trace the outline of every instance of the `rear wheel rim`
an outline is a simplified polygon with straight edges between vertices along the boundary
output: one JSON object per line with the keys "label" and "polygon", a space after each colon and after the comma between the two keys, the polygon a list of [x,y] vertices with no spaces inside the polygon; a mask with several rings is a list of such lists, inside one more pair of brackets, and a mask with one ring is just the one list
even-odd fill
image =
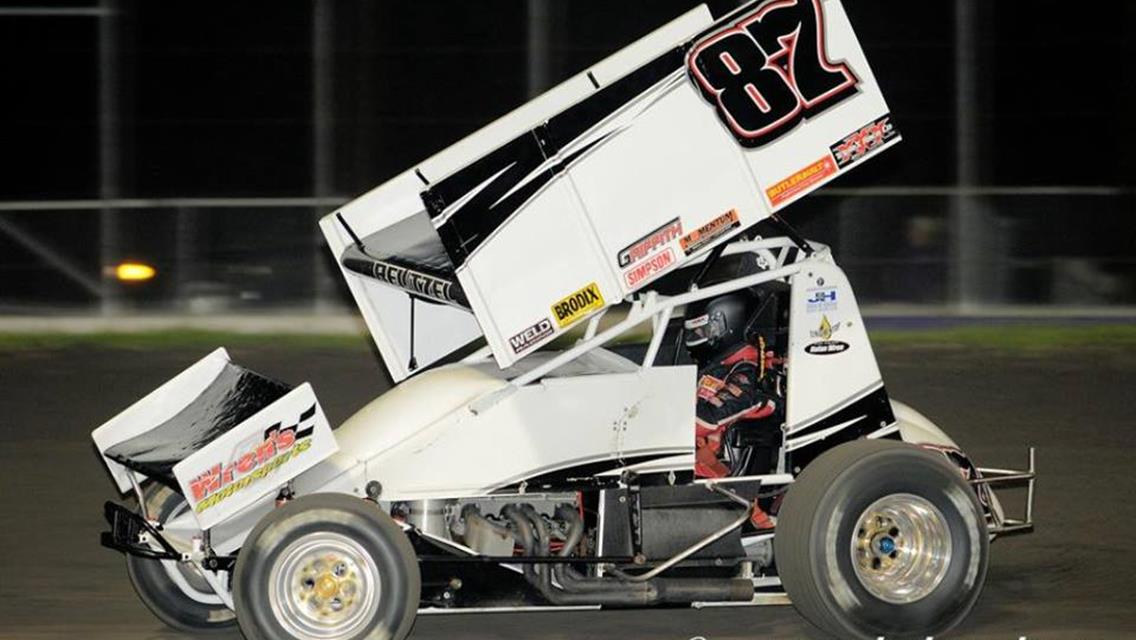
{"label": "rear wheel rim", "polygon": [[851,539],[851,556],[853,569],[859,582],[873,596],[891,604],[909,604],[927,598],[942,582],[950,567],[952,544],[949,525],[941,511],[925,498],[913,494],[901,493],[882,497],[867,507],[856,520],[856,526]]}
{"label": "rear wheel rim", "polygon": [[336,640],[354,637],[370,623],[377,613],[383,583],[373,557],[356,541],[338,533],[320,532],[306,535],[294,541],[284,549],[272,567],[269,578],[269,602],[275,618],[288,633],[296,637]]}

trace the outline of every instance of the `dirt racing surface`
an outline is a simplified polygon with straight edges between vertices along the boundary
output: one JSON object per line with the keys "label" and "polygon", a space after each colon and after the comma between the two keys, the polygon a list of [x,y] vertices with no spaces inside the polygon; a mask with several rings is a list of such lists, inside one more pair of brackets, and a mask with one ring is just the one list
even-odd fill
{"label": "dirt racing surface", "polygon": [[[1133,480],[1136,434],[1131,405],[1136,399],[1136,351],[1107,350],[987,353],[976,349],[887,347],[878,353],[890,393],[937,420],[980,465],[1024,467],[1026,444],[1038,446],[1037,533],[995,542],[986,589],[973,615],[953,637],[1013,640],[1020,638],[1136,638],[1136,554],[1131,551],[1136,522],[1136,487]],[[103,501],[117,497],[88,437],[91,430],[205,354],[205,349],[145,350],[74,347],[60,350],[0,352],[0,461],[6,473],[0,499],[4,521],[0,529],[0,638],[110,638],[126,640],[188,637],[165,630],[134,596],[120,554],[99,547]],[[514,638],[718,640],[749,638],[820,638],[790,607],[425,616],[419,619],[412,638]],[[370,353],[358,349],[231,349],[235,361],[291,383],[311,380],[334,426],[387,386],[379,365]]]}

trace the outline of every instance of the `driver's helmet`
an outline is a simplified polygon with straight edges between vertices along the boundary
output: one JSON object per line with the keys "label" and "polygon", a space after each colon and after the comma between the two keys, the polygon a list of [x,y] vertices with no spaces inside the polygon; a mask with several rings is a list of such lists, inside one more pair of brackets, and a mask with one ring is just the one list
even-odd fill
{"label": "driver's helmet", "polygon": [[747,328],[753,302],[751,295],[746,290],[727,294],[704,301],[697,302],[687,306],[684,322],[684,338],[687,348],[696,359],[701,360],[703,356],[715,353],[745,341]]}

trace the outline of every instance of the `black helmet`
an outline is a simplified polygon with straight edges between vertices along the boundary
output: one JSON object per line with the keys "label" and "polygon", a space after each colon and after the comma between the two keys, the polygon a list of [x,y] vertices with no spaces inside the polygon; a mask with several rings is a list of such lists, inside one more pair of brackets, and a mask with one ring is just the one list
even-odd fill
{"label": "black helmet", "polygon": [[684,322],[684,336],[685,344],[695,358],[699,360],[745,341],[747,329],[755,303],[754,297],[746,290],[727,294],[704,301],[697,302],[687,306]]}

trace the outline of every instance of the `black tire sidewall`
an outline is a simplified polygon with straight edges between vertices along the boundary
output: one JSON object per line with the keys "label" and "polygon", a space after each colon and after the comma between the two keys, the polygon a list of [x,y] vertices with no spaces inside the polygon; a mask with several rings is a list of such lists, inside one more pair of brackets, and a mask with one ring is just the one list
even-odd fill
{"label": "black tire sidewall", "polygon": [[278,622],[272,612],[268,593],[272,568],[283,550],[298,539],[313,533],[335,533],[346,536],[361,545],[377,566],[381,582],[381,594],[375,617],[354,637],[368,640],[406,637],[413,623],[420,593],[420,577],[413,549],[405,535],[392,520],[375,505],[350,496],[334,494],[317,494],[295,500],[269,514],[253,529],[239,553],[234,578],[233,594],[242,631],[249,640],[278,640],[292,637]]}
{"label": "black tire sidewall", "polygon": [[[142,558],[127,554],[126,561],[128,576],[140,600],[163,623],[179,631],[197,633],[229,630],[236,624],[236,615],[223,604],[206,604],[195,601],[183,592],[171,579],[161,561],[153,559]],[[147,498],[150,508],[157,510],[152,516],[162,521],[185,500],[180,495],[167,489],[169,495],[162,495],[164,487],[147,489]]]}
{"label": "black tire sidewall", "polygon": [[[983,512],[974,492],[958,471],[939,456],[900,442],[860,441],[839,446],[814,461],[799,477],[783,505],[779,530],[777,538],[778,556],[787,560],[784,570],[808,575],[784,575],[782,579],[790,596],[809,620],[837,637],[877,638],[924,637],[941,634],[955,626],[972,608],[981,591],[986,575],[989,542]],[[853,535],[866,508],[882,497],[904,492],[927,500],[942,513],[950,530],[952,558],[944,578],[932,593],[917,602],[899,605],[875,598],[860,582],[855,573],[851,549]]]}
{"label": "black tire sidewall", "polygon": [[[957,472],[936,460],[934,465],[923,463],[913,456],[893,456],[870,460],[874,473],[851,473],[847,482],[835,484],[818,509],[819,522],[809,543],[822,552],[814,555],[814,573],[827,576],[833,589],[846,588],[862,606],[853,608],[839,605],[839,598],[834,598],[832,604],[841,608],[844,617],[856,624],[855,632],[892,635],[918,629],[934,634],[953,627],[961,616],[968,612],[979,593],[984,579],[987,538],[984,524],[977,519],[981,512],[970,489],[961,480]],[[950,529],[952,556],[947,572],[939,586],[928,596],[914,603],[896,605],[877,599],[866,590],[855,575],[850,551],[852,538],[861,513],[878,498],[897,493],[915,494],[931,502],[943,515]],[[836,532],[836,547],[830,547],[826,541],[832,531]],[[839,569],[835,572],[829,570],[834,559]]]}

